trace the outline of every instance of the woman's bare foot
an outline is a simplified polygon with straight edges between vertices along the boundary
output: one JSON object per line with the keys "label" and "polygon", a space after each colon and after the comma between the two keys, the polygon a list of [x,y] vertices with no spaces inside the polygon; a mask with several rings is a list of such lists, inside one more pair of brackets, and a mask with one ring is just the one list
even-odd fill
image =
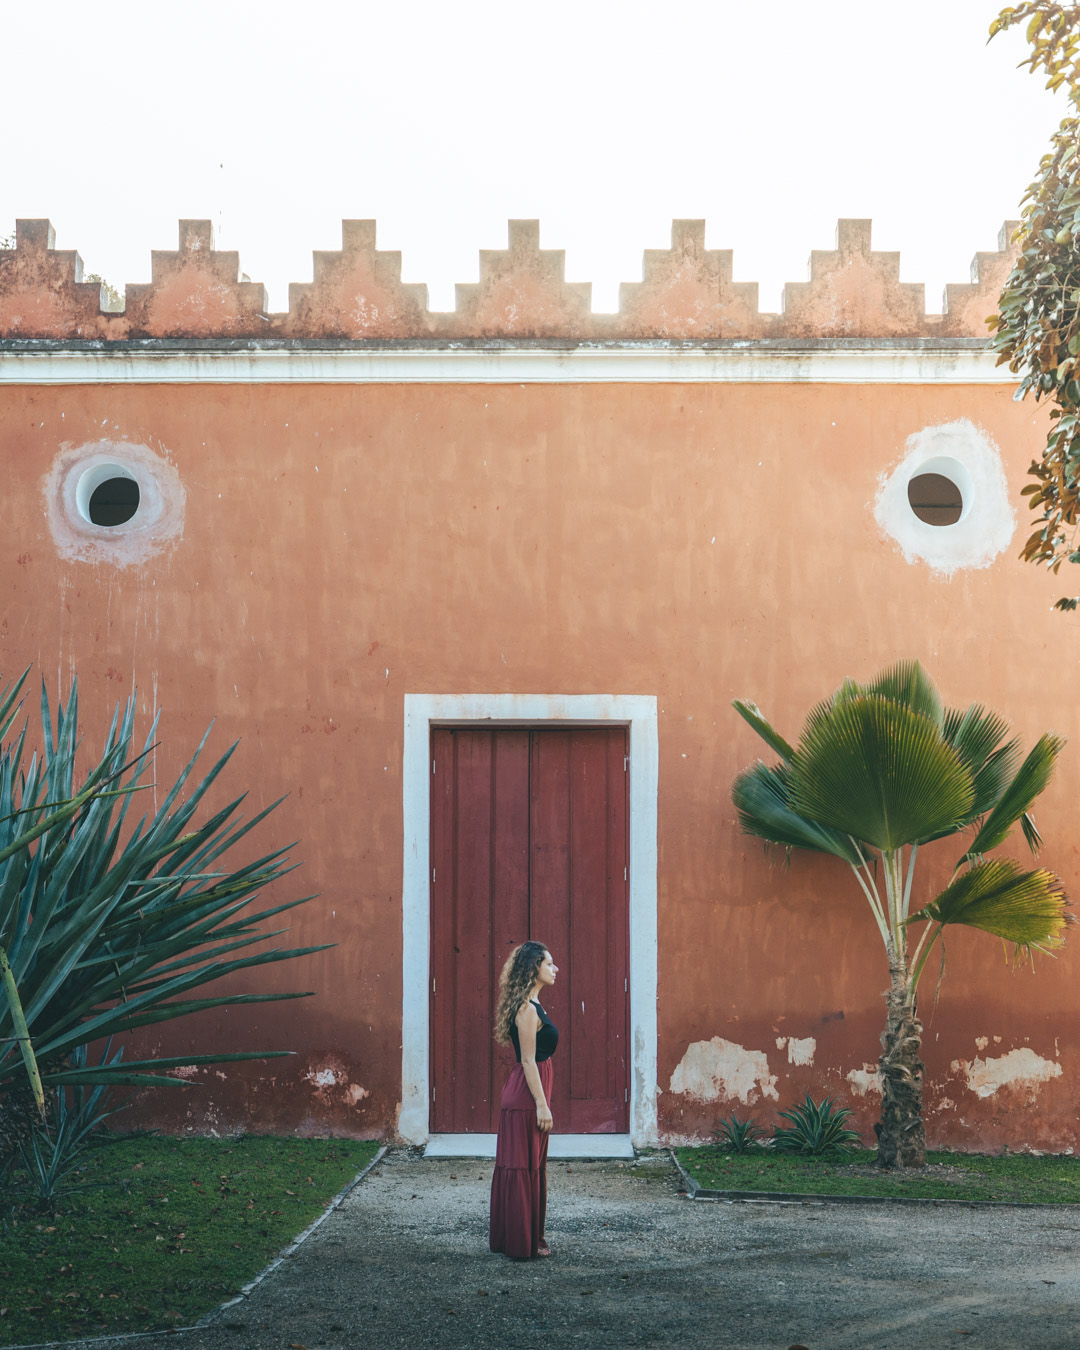
{"label": "woman's bare foot", "polygon": [[540,1257],[548,1257],[552,1255],[551,1249],[545,1237],[539,1240],[537,1255]]}

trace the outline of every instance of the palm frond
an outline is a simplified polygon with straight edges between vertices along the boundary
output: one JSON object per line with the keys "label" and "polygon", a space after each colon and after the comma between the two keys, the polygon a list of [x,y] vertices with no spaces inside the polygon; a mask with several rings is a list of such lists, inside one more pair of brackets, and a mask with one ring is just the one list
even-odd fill
{"label": "palm frond", "polygon": [[943,737],[956,748],[973,772],[977,772],[979,768],[998,747],[1008,732],[1008,724],[1000,715],[978,704],[971,704],[965,709],[950,708],[945,710],[943,726]]}
{"label": "palm frond", "polygon": [[1023,762],[993,808],[983,821],[964,857],[970,858],[981,856],[1002,843],[1008,836],[1016,822],[1027,812],[1036,798],[1046,787],[1052,776],[1056,760],[1065,741],[1049,733],[1044,733]]}
{"label": "palm frond", "polygon": [[1062,945],[1064,929],[1070,920],[1061,883],[1055,875],[1044,869],[1026,871],[1010,859],[995,859],[979,863],[960,873],[935,899],[912,918],[912,923],[925,918],[943,925],[963,925],[991,933],[1014,945],[1019,955],[1028,952],[1033,948],[1045,950]]}
{"label": "palm frond", "polygon": [[932,719],[898,702],[876,695],[848,699],[811,721],[792,762],[789,787],[791,807],[799,815],[852,836],[885,851],[955,830],[967,819],[974,797],[973,779],[954,748],[946,743]]}
{"label": "palm frond", "polygon": [[836,855],[856,867],[860,863],[859,855],[851,840],[841,833],[797,813],[790,804],[787,768],[783,764],[770,768],[758,760],[739,776],[733,785],[732,794],[743,832],[787,848],[796,847]]}
{"label": "palm frond", "polygon": [[790,745],[772,726],[760,711],[756,704],[748,700],[736,699],[731,704],[739,714],[786,763],[790,763],[794,750]]}
{"label": "palm frond", "polygon": [[994,807],[1015,772],[1019,757],[1019,740],[1006,740],[1009,725],[1000,715],[980,705],[972,704],[966,710],[948,709],[945,713],[943,733],[945,740],[955,748],[974,777],[975,785],[975,798],[972,809],[972,818],[978,818]]}
{"label": "palm frond", "polygon": [[1030,812],[1025,812],[1020,819],[1022,832],[1032,854],[1037,855],[1042,846],[1042,838],[1038,830],[1033,817]]}
{"label": "palm frond", "polygon": [[862,687],[862,695],[869,697],[880,697],[924,716],[940,731],[944,721],[944,711],[941,699],[936,688],[918,661],[901,661],[887,668]]}

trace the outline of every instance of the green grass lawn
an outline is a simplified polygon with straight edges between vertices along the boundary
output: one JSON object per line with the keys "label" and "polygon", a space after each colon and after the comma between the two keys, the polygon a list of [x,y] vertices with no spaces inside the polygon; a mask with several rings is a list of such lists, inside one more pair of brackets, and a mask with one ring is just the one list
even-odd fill
{"label": "green grass lawn", "polygon": [[736,1156],[718,1145],[676,1148],[678,1159],[689,1175],[705,1189],[830,1195],[901,1196],[940,1199],[1061,1204],[1080,1204],[1080,1158],[1059,1156],[1035,1157],[1024,1155],[991,1156],[955,1153],[928,1153],[929,1167],[925,1176],[853,1173],[848,1169],[873,1167],[874,1151],[859,1150],[842,1157],[825,1158],[784,1156],[762,1149]]}
{"label": "green grass lawn", "polygon": [[214,1140],[134,1136],[97,1145],[88,1152],[82,1182],[89,1186],[60,1200],[56,1214],[42,1214],[10,1185],[0,1191],[0,1345],[94,1334],[128,1332],[188,1324],[234,1294],[321,1212],[327,1202],[371,1160],[379,1146],[376,1142],[258,1137]]}

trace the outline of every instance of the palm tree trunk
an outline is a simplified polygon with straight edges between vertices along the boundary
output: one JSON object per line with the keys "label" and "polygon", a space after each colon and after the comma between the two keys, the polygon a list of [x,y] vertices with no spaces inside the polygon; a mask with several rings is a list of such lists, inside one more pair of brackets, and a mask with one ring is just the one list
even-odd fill
{"label": "palm tree trunk", "polygon": [[915,996],[904,967],[891,963],[891,985],[886,994],[887,1024],[881,1038],[882,1050],[879,1063],[883,1096],[881,1119],[874,1127],[878,1137],[878,1163],[882,1168],[905,1167],[923,1167],[925,1163],[925,1134],[922,1116],[922,1094],[924,1066],[920,1058],[922,1026],[917,1017]]}

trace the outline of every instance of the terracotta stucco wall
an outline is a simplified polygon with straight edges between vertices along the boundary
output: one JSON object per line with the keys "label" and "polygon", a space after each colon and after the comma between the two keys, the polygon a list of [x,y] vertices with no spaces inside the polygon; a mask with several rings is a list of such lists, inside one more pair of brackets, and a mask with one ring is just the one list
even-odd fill
{"label": "terracotta stucco wall", "polygon": [[[781,1106],[806,1090],[852,1102],[867,1133],[877,1104],[846,1077],[876,1060],[886,972],[879,942],[850,874],[833,860],[796,855],[788,871],[737,832],[728,785],[759,746],[728,706],[733,695],[750,695],[792,737],[809,707],[848,674],[865,676],[900,656],[923,660],[950,702],[984,701],[1008,715],[1028,743],[1048,725],[1073,739],[1039,812],[1047,862],[1077,891],[1077,848],[1072,827],[1080,764],[1075,688],[1080,627],[1049,609],[1059,585],[1015,560],[1019,539],[989,568],[938,578],[882,536],[871,512],[879,477],[900,458],[908,435],[966,417],[1001,447],[1014,502],[1042,432],[1033,408],[1013,403],[1006,386],[627,385],[93,386],[6,389],[0,407],[5,486],[0,498],[0,668],[10,674],[35,661],[52,689],[78,675],[88,736],[135,684],[146,720],[161,705],[164,782],[215,717],[214,749],[242,737],[225,791],[249,787],[253,811],[286,791],[290,797],[261,834],[268,843],[296,838],[305,865],[280,894],[321,893],[293,916],[290,943],[335,941],[332,951],[264,973],[259,983],[318,990],[314,999],[213,1015],[168,1029],[160,1041],[182,1054],[211,1038],[234,1045],[296,1048],[294,1060],[201,1073],[198,1089],[153,1097],[143,1111],[165,1125],[393,1132],[400,1090],[402,698],[406,692],[656,693],[659,707],[659,1125],[668,1137],[706,1132],[739,1101],[670,1090],[690,1045],[720,1037],[725,1064],[773,1077]],[[938,1003],[925,997],[928,1133],[935,1144],[1065,1148],[1076,1144],[1080,1043],[1075,950],[1014,975],[991,937],[954,935]],[[63,448],[105,439],[148,445],[175,466],[187,496],[182,537],[159,556],[128,568],[60,558],[44,515],[42,483]],[[978,1096],[963,1064],[1022,1052],[983,1076],[1020,1080]],[[692,1054],[677,1082],[694,1085]],[[938,844],[938,872],[953,856]]]}

